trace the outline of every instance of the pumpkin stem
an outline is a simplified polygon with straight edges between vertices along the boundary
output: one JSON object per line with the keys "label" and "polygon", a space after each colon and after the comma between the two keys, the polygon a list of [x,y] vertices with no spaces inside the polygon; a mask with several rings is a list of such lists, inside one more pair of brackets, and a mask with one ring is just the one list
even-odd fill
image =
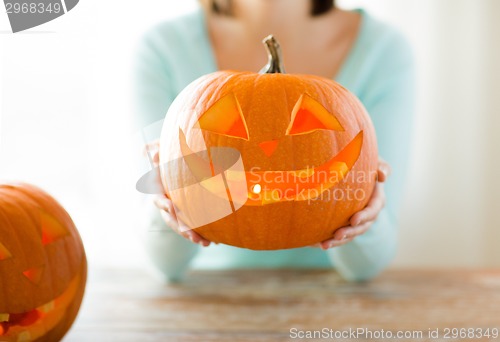
{"label": "pumpkin stem", "polygon": [[285,73],[282,55],[281,50],[279,43],[273,35],[268,35],[263,41],[267,51],[269,60],[267,65],[259,73]]}

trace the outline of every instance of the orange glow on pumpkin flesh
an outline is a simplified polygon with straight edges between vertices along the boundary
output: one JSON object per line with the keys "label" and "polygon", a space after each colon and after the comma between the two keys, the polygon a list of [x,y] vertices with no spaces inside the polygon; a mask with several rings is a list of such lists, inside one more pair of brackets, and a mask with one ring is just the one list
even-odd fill
{"label": "orange glow on pumpkin flesh", "polygon": [[[286,249],[307,246],[331,238],[335,230],[348,223],[349,218],[367,204],[375,185],[378,155],[374,128],[365,109],[355,96],[336,82],[318,76],[285,74],[279,44],[271,35],[264,40],[270,57],[269,64],[259,73],[222,71],[201,77],[179,94],[166,116],[160,143],[160,159],[162,182],[166,192],[179,210],[177,215],[208,240],[256,250]],[[230,202],[230,208],[207,222],[199,212],[218,211],[217,203]],[[335,194],[347,194],[351,189],[363,194],[363,198],[336,198]],[[235,156],[232,161],[219,156],[229,150]],[[182,162],[169,163],[174,156],[182,156]],[[242,167],[230,167],[238,164],[238,155],[242,162]]]}

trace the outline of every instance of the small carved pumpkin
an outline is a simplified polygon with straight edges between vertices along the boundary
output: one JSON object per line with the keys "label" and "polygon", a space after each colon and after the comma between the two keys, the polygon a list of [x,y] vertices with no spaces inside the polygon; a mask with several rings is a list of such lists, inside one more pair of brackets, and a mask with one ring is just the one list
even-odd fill
{"label": "small carved pumpkin", "polygon": [[162,182],[166,192],[179,210],[176,215],[200,235],[212,241],[257,250],[284,249],[310,245],[331,238],[335,230],[348,223],[349,218],[367,204],[375,185],[378,156],[374,127],[362,104],[353,94],[334,81],[316,76],[285,74],[278,43],[271,35],[265,41],[270,58],[268,66],[259,73],[223,71],[204,76],[195,81],[179,94],[167,113],[160,141],[160,163]]}
{"label": "small carved pumpkin", "polygon": [[50,196],[36,187],[25,184],[0,184],[0,341],[59,341],[71,326],[78,312],[83,296],[86,280],[87,264],[82,242],[73,222],[67,212]]}

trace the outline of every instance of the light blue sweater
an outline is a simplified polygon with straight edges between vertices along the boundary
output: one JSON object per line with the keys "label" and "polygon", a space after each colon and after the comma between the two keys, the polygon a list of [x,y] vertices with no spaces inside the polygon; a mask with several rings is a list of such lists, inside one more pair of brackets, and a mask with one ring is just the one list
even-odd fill
{"label": "light blue sweater", "polygon": [[[387,204],[369,231],[345,245],[325,251],[309,247],[275,251],[255,251],[223,245],[214,245],[204,248],[189,242],[166,228],[158,213],[154,214],[151,231],[150,235],[149,252],[158,268],[170,279],[180,279],[188,266],[196,268],[266,268],[335,267],[344,278],[350,280],[365,280],[376,275],[387,266],[395,254],[397,246],[398,225],[397,220],[405,180],[412,127],[414,91],[413,61],[411,51],[404,38],[392,28],[378,21],[363,10],[357,10],[362,16],[362,22],[358,37],[339,73],[336,80],[359,97],[372,118],[377,134],[380,156],[392,166],[393,172],[385,186]],[[193,13],[159,24],[145,34],[140,43],[137,54],[135,76],[138,128],[144,127],[163,118],[170,104],[183,88],[198,77],[216,71],[214,55],[206,29],[204,13],[200,8]]]}

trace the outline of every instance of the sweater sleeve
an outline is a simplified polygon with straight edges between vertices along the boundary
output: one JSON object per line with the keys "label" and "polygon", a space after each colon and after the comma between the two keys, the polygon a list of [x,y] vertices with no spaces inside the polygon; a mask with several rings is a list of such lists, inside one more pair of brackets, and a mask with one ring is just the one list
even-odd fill
{"label": "sweater sleeve", "polygon": [[[169,62],[172,56],[167,44],[169,35],[168,28],[157,27],[145,34],[140,41],[137,50],[134,63],[134,80],[135,124],[136,128],[148,133],[148,127],[159,126],[159,121],[163,120],[166,113],[176,95],[174,87],[174,74],[171,70],[172,63]],[[147,201],[150,208],[148,217],[146,238],[146,251],[155,267],[167,281],[178,281],[183,277],[191,261],[198,251],[199,246],[190,242],[176,233],[167,226],[161,217],[159,210],[154,207],[152,201]],[[149,141],[159,139],[159,129],[152,133],[145,135]]]}
{"label": "sweater sleeve", "polygon": [[133,77],[135,109],[134,107],[135,121],[137,129],[144,129],[148,126],[163,119],[170,105],[173,101],[176,95],[173,85],[172,74],[170,65],[171,54],[167,46],[162,42],[163,38],[159,28],[154,28],[147,32],[140,40],[136,48],[136,52],[134,60],[134,72]]}
{"label": "sweater sleeve", "polygon": [[396,34],[391,37],[390,43],[385,45],[376,56],[370,56],[366,63],[371,64],[372,73],[360,97],[372,119],[376,130],[380,157],[385,160],[391,165],[392,173],[384,185],[386,197],[386,206],[380,213],[376,221],[365,234],[357,237],[351,242],[342,246],[328,250],[327,252],[334,266],[342,276],[348,280],[357,281],[370,279],[382,271],[390,262],[396,254],[398,230],[398,215],[404,186],[410,146],[412,127],[414,100],[414,84],[413,61],[411,49],[402,36]]}

